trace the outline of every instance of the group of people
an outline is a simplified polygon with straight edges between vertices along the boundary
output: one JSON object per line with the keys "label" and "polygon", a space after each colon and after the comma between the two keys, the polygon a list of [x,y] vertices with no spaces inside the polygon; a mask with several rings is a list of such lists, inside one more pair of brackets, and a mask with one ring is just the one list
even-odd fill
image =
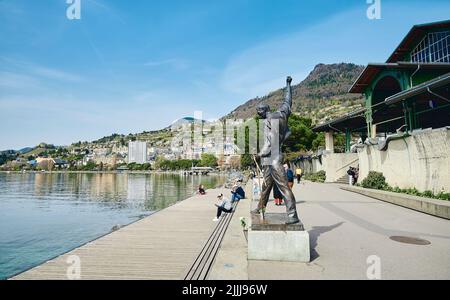
{"label": "group of people", "polygon": [[233,208],[233,203],[239,201],[243,199],[245,199],[245,192],[241,185],[242,181],[243,180],[236,180],[236,181],[232,188],[231,193],[231,197],[230,199],[226,197],[222,194],[217,195],[218,202],[216,205],[217,209],[217,213],[215,218],[212,220],[215,222],[219,221],[222,214],[223,213],[231,213]]}
{"label": "group of people", "polygon": [[[218,203],[215,204],[217,208],[217,212],[216,216],[213,221],[217,222],[222,214],[223,213],[231,213],[233,204],[235,202],[245,199],[245,192],[241,185],[243,181],[239,179],[235,181],[235,182],[231,190],[231,197],[229,198],[225,197],[222,193],[217,196]],[[206,195],[206,191],[204,185],[199,185],[197,193],[200,195]]]}
{"label": "group of people", "polygon": [[[303,173],[301,168],[297,167],[295,171],[295,176],[293,171],[289,166],[288,164],[284,164],[283,166],[285,170],[287,178],[288,186],[291,190],[293,187],[295,178],[296,176],[297,180],[298,185],[299,184]],[[273,187],[273,191],[274,201],[276,206],[281,206],[283,203],[283,196],[276,184]]]}
{"label": "group of people", "polygon": [[359,168],[352,167],[351,166],[347,172],[347,173],[349,176],[349,185],[353,185],[357,183],[359,174]]}
{"label": "group of people", "polygon": [[[215,204],[217,208],[217,212],[216,217],[212,220],[215,222],[219,221],[222,214],[225,213],[231,213],[233,208],[233,203],[240,200],[245,199],[245,192],[241,185],[243,180],[236,180],[231,190],[231,194],[230,198],[224,196],[222,193],[217,196],[218,203]],[[295,169],[295,173],[287,164],[283,165],[286,175],[289,189],[292,189],[294,184],[295,179],[297,179],[297,183],[299,184],[303,175],[303,170],[299,167]],[[283,204],[283,196],[276,184],[275,184],[273,187],[273,193],[275,205],[279,206]],[[200,185],[198,189],[198,194],[205,195],[206,191],[203,185]]]}

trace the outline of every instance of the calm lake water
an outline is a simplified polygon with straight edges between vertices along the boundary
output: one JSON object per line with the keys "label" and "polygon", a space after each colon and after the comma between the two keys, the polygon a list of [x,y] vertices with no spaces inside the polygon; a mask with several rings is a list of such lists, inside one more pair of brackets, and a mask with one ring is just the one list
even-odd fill
{"label": "calm lake water", "polygon": [[225,178],[216,176],[183,176],[168,174],[35,174],[0,173],[0,279],[5,279],[17,273],[25,270],[110,232],[115,225],[126,225],[131,223],[193,195],[200,183],[209,189],[225,183]]}

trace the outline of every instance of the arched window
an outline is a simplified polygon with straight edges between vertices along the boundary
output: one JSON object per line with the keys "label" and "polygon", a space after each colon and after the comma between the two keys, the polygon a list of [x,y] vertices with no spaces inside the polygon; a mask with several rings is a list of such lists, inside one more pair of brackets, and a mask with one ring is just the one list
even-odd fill
{"label": "arched window", "polygon": [[374,105],[384,101],[387,97],[391,96],[398,93],[402,91],[401,87],[399,82],[395,77],[388,75],[379,80],[374,88],[372,96],[372,105]]}

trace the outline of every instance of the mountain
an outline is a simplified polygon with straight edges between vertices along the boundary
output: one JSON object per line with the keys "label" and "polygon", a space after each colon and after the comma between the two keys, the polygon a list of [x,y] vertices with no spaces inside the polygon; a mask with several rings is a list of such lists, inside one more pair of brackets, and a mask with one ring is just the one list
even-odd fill
{"label": "mountain", "polygon": [[[312,118],[314,123],[319,123],[356,109],[362,107],[364,100],[362,96],[348,93],[349,88],[357,78],[359,74],[363,71],[364,67],[350,63],[341,63],[337,64],[317,64],[314,69],[301,83],[293,86],[293,112]],[[239,106],[224,118],[231,118],[244,119],[253,117],[256,113],[256,107],[261,102],[269,104],[272,109],[277,108],[282,102],[284,95],[284,88],[274,91],[263,97],[254,98]]]}
{"label": "mountain", "polygon": [[207,123],[207,121],[198,119],[196,119],[193,117],[183,117],[185,118],[181,118],[175,121],[169,126],[166,129],[168,130],[172,128],[176,128],[181,127],[186,124],[191,124],[195,122],[199,123],[203,123],[203,124]]}
{"label": "mountain", "polygon": [[[314,69],[301,83],[293,86],[293,112],[301,115],[310,117],[315,124],[331,119],[362,107],[363,103],[363,97],[359,95],[349,94],[347,92],[349,88],[365,67],[349,63],[340,63],[338,64],[317,64]],[[173,124],[177,126],[196,121],[193,117],[184,117],[176,121],[171,125],[160,130],[149,131],[145,131],[141,133],[119,134],[113,134],[91,142],[75,142],[71,147],[98,147],[109,146],[113,143],[119,142],[119,144],[125,146],[129,140],[138,140],[147,141],[149,146],[162,147],[169,147],[173,134],[170,129]],[[252,99],[241,105],[221,119],[230,118],[246,119],[255,116],[257,105],[262,102],[268,103],[273,109],[278,107],[281,103],[283,99],[284,87],[274,91],[263,97],[259,97]],[[38,147],[26,148],[19,150],[21,155],[38,155],[47,150],[56,148],[55,146],[42,143]],[[6,152],[0,154],[16,154],[17,150],[10,153]]]}
{"label": "mountain", "polygon": [[17,151],[20,152],[21,154],[25,154],[33,150],[35,148],[29,147],[25,147],[27,148],[23,148]]}

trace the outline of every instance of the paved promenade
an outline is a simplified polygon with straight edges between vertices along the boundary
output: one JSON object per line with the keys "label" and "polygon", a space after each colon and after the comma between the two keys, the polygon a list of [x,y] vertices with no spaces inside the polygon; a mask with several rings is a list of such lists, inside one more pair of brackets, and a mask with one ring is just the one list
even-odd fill
{"label": "paved promenade", "polygon": [[[232,218],[213,263],[208,279],[297,279],[367,279],[367,269],[373,263],[366,260],[371,256],[377,256],[380,261],[381,279],[450,279],[450,220],[442,219],[354,193],[342,190],[335,184],[323,184],[307,182],[293,186],[297,198],[299,215],[310,235],[312,261],[308,264],[300,263],[257,261],[247,261],[247,242],[238,218],[245,217],[248,221],[250,208],[257,204],[248,200],[242,200]],[[205,196],[194,196],[153,215],[92,242],[17,276],[12,279],[67,279],[68,259],[71,255],[77,255],[81,261],[81,279],[183,279],[218,224],[211,221],[215,214],[215,197],[221,192],[229,196],[229,189],[213,189]],[[393,236],[419,238],[429,241],[430,245],[419,245],[400,243],[389,238]],[[285,207],[276,207],[270,201],[268,212],[285,212]],[[246,191],[250,195],[250,185]]]}
{"label": "paved promenade", "polygon": [[[248,261],[248,279],[367,279],[366,273],[369,266],[366,259],[373,254],[380,258],[381,279],[450,279],[450,220],[442,219],[361,195],[341,190],[337,184],[323,184],[306,182],[293,187],[297,199],[299,215],[310,235],[312,261],[308,264],[255,261]],[[430,245],[416,245],[400,243],[390,239],[391,236],[403,236],[420,238],[429,241]],[[283,212],[285,207],[275,207],[271,201],[268,212]]]}
{"label": "paved promenade", "polygon": [[201,251],[203,246],[218,223],[212,222],[216,212],[216,196],[221,192],[228,196],[229,190],[223,189],[212,189],[204,196],[195,196],[185,200],[137,222],[85,245],[33,269],[19,275],[12,279],[67,279],[67,272],[69,265],[66,260],[72,255],[76,255],[80,258],[81,266],[81,279],[183,279],[187,270]]}

